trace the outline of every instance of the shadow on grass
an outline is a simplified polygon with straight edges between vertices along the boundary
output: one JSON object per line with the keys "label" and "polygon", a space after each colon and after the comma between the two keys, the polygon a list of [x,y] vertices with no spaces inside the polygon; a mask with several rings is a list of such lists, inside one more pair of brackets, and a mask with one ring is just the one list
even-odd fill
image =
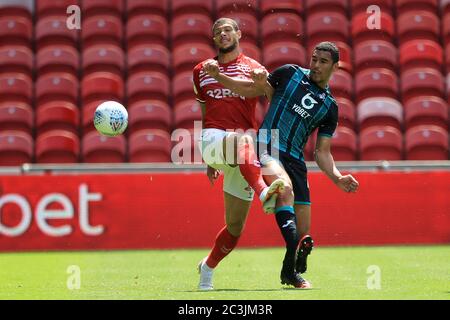
{"label": "shadow on grass", "polygon": [[277,289],[252,289],[254,290],[248,289],[224,289],[204,290],[205,291],[199,290],[192,290],[178,291],[176,292],[197,293],[201,293],[222,292],[275,292],[292,291],[296,291],[300,292],[301,291],[305,291],[320,290],[320,288],[301,289],[295,288],[281,288]]}

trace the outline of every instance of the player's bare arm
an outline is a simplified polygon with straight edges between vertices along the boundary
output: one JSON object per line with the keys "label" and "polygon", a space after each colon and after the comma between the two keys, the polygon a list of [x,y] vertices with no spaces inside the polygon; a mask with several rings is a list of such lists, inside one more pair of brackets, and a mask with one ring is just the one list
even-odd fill
{"label": "player's bare arm", "polygon": [[274,89],[268,81],[268,74],[267,70],[263,69],[255,69],[250,72],[250,74],[252,79],[256,86],[262,90],[269,101],[270,102],[272,98],[274,91]]}
{"label": "player's bare arm", "polygon": [[359,186],[358,181],[351,175],[342,175],[335,165],[335,163],[331,153],[331,137],[319,136],[317,141],[315,150],[314,154],[316,162],[321,170],[342,190],[346,192],[356,192]]}

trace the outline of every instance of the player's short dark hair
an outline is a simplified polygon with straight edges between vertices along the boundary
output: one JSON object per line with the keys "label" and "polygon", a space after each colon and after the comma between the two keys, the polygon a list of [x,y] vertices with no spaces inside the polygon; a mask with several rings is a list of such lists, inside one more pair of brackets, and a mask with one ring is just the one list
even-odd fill
{"label": "player's short dark hair", "polygon": [[214,23],[212,28],[212,32],[214,32],[215,28],[219,26],[220,25],[227,23],[231,24],[234,30],[237,31],[239,30],[239,27],[237,22],[233,19],[225,17],[224,17],[217,19]]}
{"label": "player's short dark hair", "polygon": [[337,63],[339,60],[339,50],[337,46],[332,42],[327,42],[322,42],[315,46],[314,50],[317,50],[330,52],[332,59],[333,63]]}

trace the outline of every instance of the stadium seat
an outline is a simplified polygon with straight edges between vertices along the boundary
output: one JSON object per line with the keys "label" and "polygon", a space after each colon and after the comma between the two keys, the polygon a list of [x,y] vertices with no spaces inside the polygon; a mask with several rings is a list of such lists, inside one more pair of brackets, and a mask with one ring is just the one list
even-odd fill
{"label": "stadium seat", "polygon": [[31,163],[33,159],[33,151],[34,147],[33,140],[32,136],[24,132],[11,130],[12,131],[0,131],[0,166],[16,166],[21,165],[25,163]]}
{"label": "stadium seat", "polygon": [[398,98],[398,79],[396,74],[392,71],[388,69],[384,68],[373,68],[369,69],[366,69],[357,73],[355,77],[355,94],[357,99],[356,101],[357,103],[362,100],[369,97],[378,97],[376,96],[388,97],[396,99]]}
{"label": "stadium seat", "polygon": [[280,12],[288,12],[295,13],[301,15],[304,9],[303,5],[303,1],[293,0],[260,0],[260,8],[263,15],[275,13]]}
{"label": "stadium seat", "polygon": [[397,14],[402,14],[409,11],[414,11],[421,10],[430,11],[431,13],[438,14],[439,0],[396,0],[396,4]]}
{"label": "stadium seat", "polygon": [[40,19],[45,16],[57,15],[66,14],[66,11],[69,6],[74,5],[78,5],[79,7],[79,1],[77,0],[57,0],[59,1],[51,0],[39,0],[34,2],[36,2],[36,12],[38,19]]}
{"label": "stadium seat", "polygon": [[304,47],[297,42],[286,42],[282,44],[278,43],[263,47],[263,59],[264,65],[267,69],[270,72],[279,67],[285,64],[296,64],[302,66],[306,66],[306,55]]}
{"label": "stadium seat", "polygon": [[79,137],[72,132],[63,130],[51,130],[37,136],[36,143],[36,163],[77,163],[79,159],[80,150]]}
{"label": "stadium seat", "polygon": [[103,14],[104,15],[113,15],[121,18],[123,14],[124,8],[124,0],[82,0],[82,12],[84,19],[92,16]]}
{"label": "stadium seat", "polygon": [[347,15],[348,7],[348,2],[350,1],[344,0],[306,0],[306,5],[305,6],[307,14],[310,15],[317,13],[321,13],[328,12],[326,13],[335,12],[341,14],[345,16]]}
{"label": "stadium seat", "polygon": [[216,4],[216,8],[218,16],[227,16],[231,14],[238,13],[247,12],[255,16],[259,15],[258,14],[259,8],[257,0],[215,0]]}
{"label": "stadium seat", "polygon": [[[351,47],[348,44],[341,41],[333,41],[334,44],[338,47],[339,51],[340,60],[339,61],[339,69],[341,69],[350,73],[352,73],[353,69],[353,59],[352,55],[353,55]],[[314,48],[320,43],[309,42],[308,45],[308,52],[307,50],[308,55],[312,55]]]}
{"label": "stadium seat", "polygon": [[421,67],[428,68],[433,68],[437,70],[442,71],[444,65],[443,54],[443,50],[439,43],[430,40],[426,40],[416,39],[418,40],[413,40],[403,43],[400,47],[399,53],[401,69],[402,72],[406,71],[411,68]]}
{"label": "stadium seat", "polygon": [[82,104],[81,113],[81,127],[83,135],[84,135],[92,131],[96,131],[93,123],[94,115],[96,108],[102,103],[112,99],[104,98],[104,99],[92,100],[88,102]]}
{"label": "stadium seat", "polygon": [[85,76],[84,76],[81,82],[81,95],[83,103],[87,103],[93,100],[98,100],[102,99],[107,100],[113,100],[122,101],[124,97],[124,83],[122,77],[112,73],[106,72],[95,72]]}
{"label": "stadium seat", "polygon": [[355,71],[359,72],[365,69],[372,68],[386,68],[395,72],[397,68],[398,63],[397,54],[397,50],[395,46],[391,43],[386,41],[380,40],[369,40],[358,43],[354,48],[354,55]]}
{"label": "stadium seat", "polygon": [[431,125],[438,126],[446,130],[449,130],[449,108],[446,102],[441,98],[434,96],[418,96],[411,99],[404,105],[405,119],[405,126],[407,130],[414,126],[423,125]]}
{"label": "stadium seat", "polygon": [[360,146],[360,160],[368,161],[381,160],[403,160],[403,140],[402,133],[396,128],[388,126],[379,126],[377,127],[371,127],[361,131],[359,136]]}
{"label": "stadium seat", "polygon": [[21,131],[28,134],[32,135],[33,123],[33,117],[34,119],[33,111],[30,105],[22,102],[10,101],[0,103],[0,131],[13,130],[17,131]]}
{"label": "stadium seat", "polygon": [[194,94],[193,89],[193,73],[190,71],[186,71],[175,75],[172,82],[172,94],[175,105],[180,102],[184,100],[188,100],[192,99]]}
{"label": "stadium seat", "polygon": [[207,44],[211,43],[212,33],[211,31],[212,27],[212,22],[210,17],[206,15],[198,14],[185,14],[176,17],[172,20],[171,27],[171,39],[174,47],[184,44],[195,42],[201,42]]}
{"label": "stadium seat", "polygon": [[13,46],[14,45],[23,45],[31,48],[31,44],[33,29],[33,24],[30,16],[27,18],[23,16],[17,15],[16,16],[12,15],[13,16],[0,16],[0,44]]}
{"label": "stadium seat", "polygon": [[80,112],[76,104],[68,101],[58,100],[60,101],[51,101],[38,105],[36,112],[36,127],[38,135],[53,130],[62,130],[71,132],[77,136],[80,122]]}
{"label": "stadium seat", "polygon": [[129,117],[129,122],[128,129],[130,133],[133,133],[143,129],[156,129],[163,130],[169,132],[172,126],[172,111],[167,103],[162,101],[156,100],[143,100],[130,105],[128,109]]}
{"label": "stadium seat", "polygon": [[210,45],[206,45],[201,43],[193,43],[184,45],[174,48],[173,53],[173,57],[172,61],[175,74],[179,73],[183,71],[190,71],[200,62],[207,59],[215,57],[216,53]]}
{"label": "stadium seat", "polygon": [[357,137],[354,131],[346,127],[342,127],[338,126],[334,134],[332,139],[331,150],[333,157],[334,161],[353,161],[357,160]]}
{"label": "stadium seat", "polygon": [[195,14],[197,13],[206,15],[211,16],[213,15],[213,0],[172,0],[171,3],[172,3],[171,8],[172,17],[174,17],[185,14],[189,13],[190,14]]}
{"label": "stadium seat", "polygon": [[146,14],[157,14],[165,17],[168,16],[169,10],[169,0],[158,0],[154,1],[144,0],[127,0],[126,3],[127,14],[128,19],[132,18],[137,15]]}
{"label": "stadium seat", "polygon": [[140,100],[151,99],[166,101],[168,100],[170,93],[170,81],[167,75],[159,72],[139,72],[130,76],[127,81],[127,89],[128,103],[130,104]]}
{"label": "stadium seat", "polygon": [[317,43],[323,41],[341,41],[348,44],[349,38],[349,23],[345,15],[335,12],[319,12],[308,16],[306,20],[306,27],[308,39],[309,43]]}
{"label": "stadium seat", "polygon": [[447,72],[446,83],[447,87],[446,88],[447,101],[450,105],[450,71],[448,74]]}
{"label": "stadium seat", "polygon": [[24,46],[2,46],[0,49],[0,72],[4,73],[7,72],[12,72],[23,73],[31,77],[32,76],[33,62],[33,53],[28,47]]}
{"label": "stadium seat", "polygon": [[440,2],[441,8],[441,12],[443,16],[448,13],[450,12],[450,0],[441,0]]}
{"label": "stadium seat", "polygon": [[75,76],[78,76],[80,61],[78,50],[71,46],[63,45],[49,45],[37,51],[36,58],[36,65],[37,75],[40,76],[47,73],[56,72],[62,72],[69,73]]}
{"label": "stadium seat", "polygon": [[[442,16],[442,35],[443,41],[445,45],[449,45],[450,43],[450,10],[449,12]],[[450,6],[449,7],[450,9]]]}
{"label": "stadium seat", "polygon": [[166,131],[155,129],[148,129],[146,130],[139,130],[132,133],[129,138],[129,152],[130,162],[134,162],[138,163],[149,162],[157,163],[162,162],[171,162],[171,146],[172,144],[170,134]]}
{"label": "stadium seat", "polygon": [[197,101],[193,99],[189,100],[185,100],[175,105],[174,110],[174,127],[177,128],[191,129],[194,128],[194,121],[201,121],[202,115],[201,107]]}
{"label": "stadium seat", "polygon": [[252,43],[256,45],[258,41],[259,37],[259,24],[257,18],[253,15],[249,13],[234,13],[227,16],[228,17],[234,19],[237,23],[240,30],[242,34],[242,38],[240,39],[240,43],[244,42],[248,42]]}
{"label": "stadium seat", "polygon": [[347,99],[352,100],[353,96],[353,79],[350,73],[343,70],[338,70],[333,73],[330,79],[329,86],[330,86],[331,92],[334,97],[342,97]]}
{"label": "stadium seat", "polygon": [[397,24],[397,32],[399,44],[401,45],[407,41],[417,39],[426,39],[434,41],[439,43],[440,27],[440,23],[439,19],[437,15],[427,11],[419,10],[421,11],[409,11],[399,15],[396,20]]}
{"label": "stadium seat", "polygon": [[124,135],[120,135],[113,137],[104,136],[95,131],[92,131],[82,136],[82,158],[84,163],[120,163],[125,162],[126,156],[127,143]]}
{"label": "stadium seat", "polygon": [[429,68],[413,68],[401,73],[401,83],[402,97],[404,104],[413,97],[418,96],[424,96],[428,95],[433,96],[444,97],[444,79],[441,73],[435,69]]}
{"label": "stadium seat", "polygon": [[381,11],[380,16],[380,22],[379,26],[374,25],[370,30],[367,25],[369,16],[366,12],[362,12],[357,14],[353,16],[351,23],[351,34],[354,47],[355,46],[364,41],[370,40],[385,41],[393,43],[395,35],[395,31],[396,27],[393,17],[389,13],[392,11]]}
{"label": "stadium seat", "polygon": [[247,42],[240,42],[240,47],[243,54],[259,62],[263,61],[262,60],[262,53],[258,46],[255,45],[255,44]]}
{"label": "stadium seat", "polygon": [[115,16],[101,15],[96,15],[82,20],[82,27],[81,31],[82,41],[82,48],[85,49],[90,46],[96,44],[112,44],[121,47],[122,41],[123,36],[122,23],[121,19]]}
{"label": "stadium seat", "polygon": [[68,29],[66,23],[67,17],[64,9],[63,14],[65,15],[50,16],[44,17],[39,19],[36,24],[35,33],[35,39],[36,45],[38,50],[46,46],[51,45],[67,45],[76,48],[79,38],[78,34],[79,34],[78,30],[74,29]]}
{"label": "stadium seat", "polygon": [[294,13],[280,12],[282,13],[277,13],[269,14],[264,17],[261,22],[261,34],[263,43],[265,46],[277,42],[283,42],[288,41],[297,42],[301,43],[304,33],[303,22],[300,16]]}
{"label": "stadium seat", "polygon": [[114,73],[121,76],[123,71],[124,71],[125,57],[123,50],[119,47],[115,45],[107,44],[97,44],[89,47],[83,50],[82,55],[82,62],[83,74],[86,75],[90,73],[98,71],[102,71]]}
{"label": "stadium seat", "polygon": [[391,126],[401,131],[403,126],[403,112],[402,105],[395,99],[383,97],[375,97],[373,98],[368,98],[363,100],[358,104],[357,109],[359,128],[360,131],[373,126]]}
{"label": "stadium seat", "polygon": [[154,44],[150,47],[146,45],[135,46],[129,49],[127,54],[128,74],[131,75],[137,72],[144,71],[156,71],[168,74],[170,67],[170,53],[168,49],[164,46]]}
{"label": "stadium seat", "polygon": [[338,105],[338,120],[339,126],[346,127],[350,129],[355,130],[356,116],[356,109],[352,101],[348,99],[341,97],[336,97],[336,101]]}
{"label": "stadium seat", "polygon": [[406,151],[406,160],[449,160],[449,135],[447,130],[437,126],[423,125],[425,126],[416,126],[411,128],[406,131],[405,139]]}
{"label": "stadium seat", "polygon": [[0,0],[0,16],[21,16],[31,20],[32,14],[34,10],[34,0]]}
{"label": "stadium seat", "polygon": [[33,84],[32,79],[28,75],[21,73],[2,73],[0,76],[0,102],[9,101],[19,101],[24,102],[30,104],[33,92]]}
{"label": "stadium seat", "polygon": [[[359,13],[363,12],[367,14],[367,11],[370,6],[375,5],[379,7],[380,8],[380,12],[392,12],[393,8],[393,4],[394,0],[358,0],[356,1],[350,1],[351,8],[352,12],[353,17],[354,16]],[[374,11],[369,11],[372,12]]]}
{"label": "stadium seat", "polygon": [[196,129],[177,129],[172,132],[171,137],[173,141],[171,156],[171,159],[174,164],[189,164],[193,163],[197,164],[201,164],[203,160],[199,149],[198,140],[201,133],[200,129],[194,130]]}
{"label": "stadium seat", "polygon": [[76,77],[69,73],[51,72],[38,77],[36,83],[35,97],[38,104],[40,104],[49,101],[61,100],[76,103],[78,98],[78,89],[79,85]]}
{"label": "stadium seat", "polygon": [[167,44],[169,33],[169,26],[165,17],[154,14],[142,14],[140,15],[134,16],[128,19],[126,26],[126,38],[128,49],[130,49],[137,45],[146,45],[147,47],[151,44],[157,44],[165,47]]}

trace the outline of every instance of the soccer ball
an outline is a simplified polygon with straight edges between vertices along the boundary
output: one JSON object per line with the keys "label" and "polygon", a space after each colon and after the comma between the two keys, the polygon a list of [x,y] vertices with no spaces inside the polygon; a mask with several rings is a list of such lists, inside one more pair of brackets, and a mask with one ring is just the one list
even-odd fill
{"label": "soccer ball", "polygon": [[98,132],[99,132],[103,135],[110,136],[115,136],[119,135],[123,133],[127,127],[128,123],[128,115],[127,111],[123,105],[115,101],[107,101],[100,104],[97,108],[94,115],[94,125]]}

